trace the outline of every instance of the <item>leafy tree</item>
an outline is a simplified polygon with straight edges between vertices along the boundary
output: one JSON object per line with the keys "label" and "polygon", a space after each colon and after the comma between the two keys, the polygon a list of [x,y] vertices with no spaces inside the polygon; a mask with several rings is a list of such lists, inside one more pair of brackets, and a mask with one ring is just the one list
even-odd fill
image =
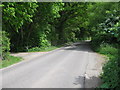
{"label": "leafy tree", "polygon": [[[63,10],[59,12],[60,14],[60,16],[57,20],[56,18],[57,22],[56,29],[57,29],[56,31],[58,32],[56,32],[58,35],[59,43],[64,43],[69,41],[73,41],[77,39],[78,37],[77,38],[75,34],[78,32],[80,32],[80,28],[82,27],[86,28],[85,24],[86,22],[86,17],[87,13],[86,15],[87,8],[87,4],[85,3],[76,3],[78,2],[73,3],[67,2],[68,3],[64,3]],[[81,38],[80,36],[79,38]]]}
{"label": "leafy tree", "polygon": [[3,5],[4,5],[3,8],[3,30],[4,30],[9,33],[10,37],[11,47],[11,49],[16,49],[20,47],[21,46],[23,46],[24,40],[25,29],[24,28],[25,24],[32,22],[32,17],[33,17],[37,7],[37,4],[36,3],[28,2],[4,2]]}

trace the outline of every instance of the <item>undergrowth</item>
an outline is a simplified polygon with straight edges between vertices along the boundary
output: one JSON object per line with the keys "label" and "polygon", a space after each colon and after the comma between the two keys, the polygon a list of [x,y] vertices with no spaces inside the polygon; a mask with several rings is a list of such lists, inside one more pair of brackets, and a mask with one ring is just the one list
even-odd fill
{"label": "undergrowth", "polygon": [[59,46],[52,46],[48,47],[35,47],[28,49],[28,52],[45,52],[53,50],[59,48]]}
{"label": "undergrowth", "polygon": [[94,50],[93,48],[93,50],[99,53],[107,56],[108,58],[107,62],[105,63],[102,69],[103,71],[103,73],[101,73],[102,85],[98,88],[112,88],[119,89],[120,88],[119,81],[120,83],[119,75],[118,77],[120,70],[118,63],[118,50],[117,45],[110,44],[106,43],[101,43],[101,44],[96,46]]}
{"label": "undergrowth", "polygon": [[17,57],[8,55],[6,59],[1,61],[2,65],[2,67],[0,67],[1,68],[3,68],[11,65],[21,61],[23,59],[21,57]]}

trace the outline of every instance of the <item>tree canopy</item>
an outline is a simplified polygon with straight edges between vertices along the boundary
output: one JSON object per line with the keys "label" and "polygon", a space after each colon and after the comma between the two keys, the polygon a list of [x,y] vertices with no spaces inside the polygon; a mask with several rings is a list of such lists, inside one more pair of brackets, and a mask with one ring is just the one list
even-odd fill
{"label": "tree canopy", "polygon": [[[3,53],[3,58],[4,60],[9,53],[10,52],[18,52],[29,51],[29,49],[36,48],[45,48],[47,47],[61,45],[70,42],[76,42],[82,40],[90,39],[91,37],[91,44],[94,48],[96,51],[98,46],[99,47],[104,43],[111,44],[119,47],[120,39],[120,2],[113,2],[115,3],[107,2],[55,2],[3,2],[2,5],[2,31],[0,31],[0,34],[2,34],[2,40],[0,40],[1,45],[3,48],[1,49],[0,47],[0,49]],[[120,71],[117,67],[117,65],[120,65],[120,60],[114,60],[107,65],[110,69],[109,71],[108,68],[105,68],[104,77],[105,75],[103,87],[112,88],[118,88],[120,84],[117,80],[112,74],[120,73]],[[110,75],[108,75],[108,74],[111,69],[112,67],[112,70],[118,69],[117,70],[116,72],[110,72]],[[110,76],[113,78],[108,77]]]}

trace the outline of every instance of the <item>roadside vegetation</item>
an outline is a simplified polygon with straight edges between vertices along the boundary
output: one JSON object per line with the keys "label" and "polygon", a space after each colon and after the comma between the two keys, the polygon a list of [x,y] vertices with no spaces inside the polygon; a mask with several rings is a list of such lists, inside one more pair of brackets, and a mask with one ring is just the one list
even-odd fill
{"label": "roadside vegetation", "polygon": [[45,52],[53,50],[59,48],[59,46],[49,46],[51,47],[47,47],[43,48],[45,47],[40,48],[38,47],[34,47],[30,49],[28,49],[28,52]]}
{"label": "roadside vegetation", "polygon": [[9,35],[4,31],[1,32],[0,30],[0,34],[2,34],[2,40],[1,38],[2,47],[1,51],[0,51],[2,55],[2,61],[0,61],[0,62],[2,66],[3,67],[0,67],[1,68],[3,68],[9,66],[22,60],[22,58],[13,56],[11,56],[9,51],[10,49],[10,40],[7,36]]}
{"label": "roadside vegetation", "polygon": [[0,68],[3,68],[11,65],[19,62],[23,60],[22,59],[21,57],[10,56],[9,54],[9,57],[8,55],[6,59],[2,61],[2,67]]}
{"label": "roadside vegetation", "polygon": [[[68,44],[70,42],[75,42],[84,38],[85,36],[85,34],[82,33],[86,33],[86,37],[90,33],[87,33],[86,28],[87,23],[86,22],[87,18],[86,11],[87,5],[82,3],[67,3],[57,2],[53,3],[47,2],[46,3],[40,2],[4,2],[2,5],[2,17],[2,33],[6,33],[5,34],[6,41],[3,37],[3,41],[4,40],[2,43],[2,58],[3,60],[1,61],[6,63],[6,61],[9,55],[9,52],[35,52],[39,51],[41,52],[46,51],[50,51],[60,47],[61,46]],[[4,38],[4,34],[2,35]],[[7,61],[10,62],[11,60]],[[84,16],[84,17],[81,16],[85,15]]]}
{"label": "roadside vegetation", "polygon": [[[119,89],[120,87],[120,60],[119,55],[120,55],[119,51],[120,43],[120,9],[117,8],[120,7],[120,3],[99,3],[101,4],[96,4],[96,10],[93,6],[91,9],[92,11],[94,8],[94,11],[92,12],[96,17],[93,18],[99,20],[95,22],[96,24],[92,26],[94,34],[92,37],[91,46],[93,50],[101,54],[106,56],[106,62],[103,67],[103,73],[101,73],[102,85],[98,88],[110,88]],[[110,5],[111,7],[107,6]],[[98,13],[101,12],[103,13]],[[93,20],[92,18],[91,21]],[[102,8],[101,6],[102,4]]]}
{"label": "roadside vegetation", "polygon": [[118,54],[119,56],[118,52],[118,48],[113,45],[107,44],[103,44],[101,45],[100,46],[100,47],[98,51],[98,52],[107,56],[108,58],[108,60],[106,64],[104,65],[103,70],[104,71],[101,75],[102,81],[103,79],[103,85],[102,83],[101,88],[115,88],[116,86],[117,89],[120,88],[119,83],[118,79],[119,81],[119,75],[120,69],[118,63]]}
{"label": "roadside vegetation", "polygon": [[100,47],[97,47],[97,45],[95,46],[98,48],[93,50],[103,55],[105,55],[106,62],[103,67],[102,66],[103,72],[101,74],[101,76],[100,76],[102,80],[102,85],[98,88],[118,88],[116,89],[120,88],[119,84],[120,82],[118,80],[120,79],[119,76],[120,69],[119,64],[119,60],[118,56],[119,58],[118,49],[118,45],[116,48],[116,45],[112,45],[107,43],[104,43],[100,44]]}
{"label": "roadside vegetation", "polygon": [[106,2],[108,3],[101,2],[91,3],[93,2],[86,3],[88,2],[71,2],[73,3],[68,2],[64,3],[60,2],[45,2],[47,3],[41,2],[4,2],[2,5],[3,14],[2,21],[2,31],[0,31],[0,33],[4,33],[2,35],[2,41],[0,41],[2,48],[2,57],[3,67],[7,66],[22,60],[22,59],[15,57],[10,56],[10,52],[25,52],[48,51],[53,50],[57,48],[62,45],[69,45],[70,43],[80,41],[89,38],[91,39],[91,46],[93,50],[97,52],[105,55],[109,58],[103,68],[103,72],[101,78],[102,76],[103,84],[99,87],[104,88],[119,88],[120,83],[120,79],[118,75],[120,75],[120,63],[118,51],[120,39],[120,3],[118,2],[114,3]]}

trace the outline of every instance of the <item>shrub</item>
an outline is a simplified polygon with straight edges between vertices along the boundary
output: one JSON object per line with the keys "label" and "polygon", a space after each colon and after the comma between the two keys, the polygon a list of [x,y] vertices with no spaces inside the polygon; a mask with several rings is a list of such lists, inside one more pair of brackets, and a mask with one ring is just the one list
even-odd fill
{"label": "shrub", "polygon": [[10,46],[10,41],[8,37],[7,38],[7,33],[4,31],[0,32],[1,34],[2,32],[2,41],[1,39],[2,47],[2,58],[3,60],[6,59],[9,54]]}
{"label": "shrub", "polygon": [[0,57],[2,54],[2,32],[0,30]]}
{"label": "shrub", "polygon": [[105,36],[103,35],[98,35],[94,37],[93,36],[91,43],[92,48],[94,51],[98,51],[98,47],[99,48],[101,43],[104,43]]}
{"label": "shrub", "polygon": [[40,51],[41,51],[41,48],[37,47],[34,47],[27,50],[30,52],[32,52],[37,51],[35,52]]}
{"label": "shrub", "polygon": [[[108,34],[99,34],[95,35],[92,39],[91,44],[93,50],[96,51],[100,51],[98,50],[101,44],[103,45],[104,43],[108,43],[109,44],[114,43],[115,45],[116,41],[116,40],[112,39],[114,38],[112,35]],[[112,41],[114,40],[115,42]]]}
{"label": "shrub", "polygon": [[103,44],[102,45],[101,43],[99,52],[102,54],[109,55],[113,55],[113,56],[118,54],[118,50],[111,45],[110,45],[106,43]]}
{"label": "shrub", "polygon": [[104,65],[103,70],[102,77],[103,85],[102,83],[101,88],[118,88],[119,86],[119,76],[118,75],[120,74],[118,74],[120,71],[120,69],[118,65],[118,49],[109,44],[105,43],[103,44],[101,44],[98,50],[98,52],[107,56],[108,58],[109,56],[109,58],[108,62]]}
{"label": "shrub", "polygon": [[118,42],[117,44],[115,39],[115,41],[111,41],[113,40],[113,36],[111,36],[104,34],[99,34],[92,38],[91,45],[93,50],[105,55],[108,57],[108,60],[105,64],[102,69],[103,69],[103,72],[101,77],[103,82],[103,84],[99,87],[102,88],[116,88],[116,89],[120,88],[119,84],[120,82],[119,74],[120,72],[119,62],[118,57],[119,57],[118,52]]}
{"label": "shrub", "polygon": [[105,65],[103,68],[103,72],[102,77],[103,85],[102,83],[101,88],[118,88],[119,86],[118,81],[119,83],[119,78],[118,74],[119,76],[118,72],[120,71],[120,67],[119,69],[117,61],[115,58],[113,58],[109,59],[109,60]]}

